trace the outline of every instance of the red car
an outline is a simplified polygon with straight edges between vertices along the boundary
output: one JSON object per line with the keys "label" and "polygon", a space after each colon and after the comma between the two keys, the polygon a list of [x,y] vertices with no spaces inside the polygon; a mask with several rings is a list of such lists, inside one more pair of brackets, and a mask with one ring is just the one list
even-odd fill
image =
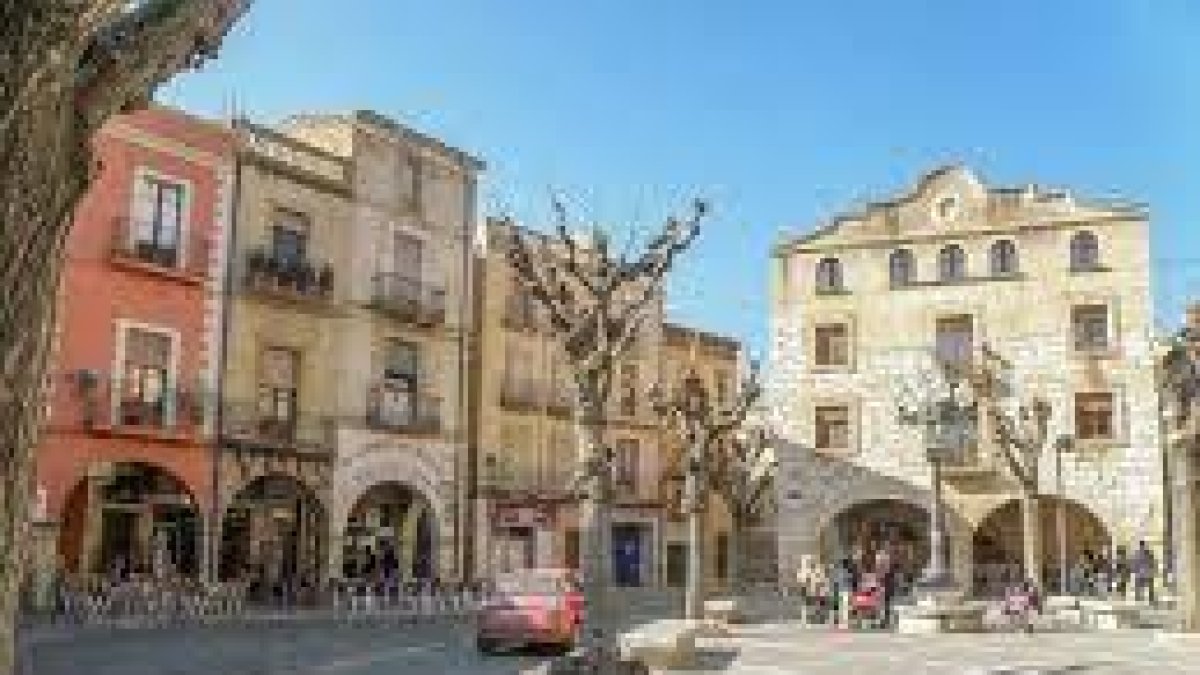
{"label": "red car", "polygon": [[529,569],[498,575],[493,581],[493,593],[483,607],[478,623],[477,646],[481,652],[491,653],[501,646],[534,645],[555,646],[567,652],[575,646],[583,618],[584,599],[573,571],[562,569]]}

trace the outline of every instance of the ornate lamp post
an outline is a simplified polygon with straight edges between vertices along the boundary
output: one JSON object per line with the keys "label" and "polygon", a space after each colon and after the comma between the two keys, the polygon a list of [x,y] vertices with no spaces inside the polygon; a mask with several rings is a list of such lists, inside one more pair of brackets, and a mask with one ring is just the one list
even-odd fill
{"label": "ornate lamp post", "polygon": [[1174,469],[1171,473],[1173,484],[1173,514],[1177,521],[1174,527],[1174,574],[1180,600],[1182,630],[1193,632],[1200,630],[1200,578],[1195,513],[1195,457],[1200,448],[1200,426],[1196,423],[1200,413],[1200,364],[1195,351],[1200,343],[1200,335],[1186,328],[1174,337],[1159,363],[1160,377],[1160,392],[1163,397],[1163,414],[1167,435],[1167,451],[1174,461]]}
{"label": "ornate lamp post", "polygon": [[930,560],[918,583],[919,588],[930,591],[955,589],[956,585],[949,561],[948,536],[944,512],[942,468],[944,464],[958,461],[976,438],[977,420],[977,409],[969,388],[960,380],[943,377],[938,388],[925,400],[914,403],[901,402],[897,416],[903,425],[925,428],[926,458],[931,467],[931,479],[932,497],[929,512],[929,536]]}
{"label": "ornate lamp post", "polygon": [[741,427],[751,407],[761,393],[756,364],[752,366],[733,403],[726,407],[713,403],[702,381],[694,370],[689,372],[674,395],[668,397],[658,385],[651,389],[649,398],[656,413],[672,426],[685,445],[683,506],[688,519],[689,544],[684,609],[685,619],[696,620],[701,619],[703,585],[703,514],[710,486],[714,482],[723,483],[726,477],[713,474],[715,454],[722,445],[730,441],[731,434]]}

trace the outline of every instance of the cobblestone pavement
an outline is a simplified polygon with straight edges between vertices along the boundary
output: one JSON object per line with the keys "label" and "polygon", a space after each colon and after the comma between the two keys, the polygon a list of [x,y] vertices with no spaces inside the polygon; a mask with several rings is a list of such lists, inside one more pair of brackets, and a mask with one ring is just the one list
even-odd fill
{"label": "cobblestone pavement", "polygon": [[808,675],[906,674],[971,675],[1064,675],[1068,673],[1100,675],[1200,673],[1200,639],[1174,639],[1145,630],[1104,633],[1045,633],[1029,635],[1016,633],[962,634],[933,636],[899,635],[883,632],[845,632],[802,629],[793,624],[742,627],[734,637],[701,641],[705,661],[701,672],[770,675],[801,673]]}

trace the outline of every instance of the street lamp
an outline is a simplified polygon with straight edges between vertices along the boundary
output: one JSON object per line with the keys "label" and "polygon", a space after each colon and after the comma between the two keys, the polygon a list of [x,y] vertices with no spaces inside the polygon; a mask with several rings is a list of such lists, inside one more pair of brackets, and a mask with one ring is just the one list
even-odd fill
{"label": "street lamp", "polygon": [[929,534],[930,560],[918,583],[919,587],[928,590],[946,590],[956,586],[949,563],[948,536],[944,512],[942,468],[944,464],[959,461],[976,434],[977,409],[969,388],[959,380],[948,381],[943,391],[933,393],[928,400],[911,405],[900,404],[898,414],[901,423],[910,426],[923,427],[925,431],[926,458],[931,467],[932,498],[929,513]]}

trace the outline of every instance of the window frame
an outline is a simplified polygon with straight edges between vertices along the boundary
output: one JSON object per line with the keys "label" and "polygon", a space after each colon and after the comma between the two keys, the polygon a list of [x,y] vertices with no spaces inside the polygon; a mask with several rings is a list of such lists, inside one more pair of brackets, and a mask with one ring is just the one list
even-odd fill
{"label": "window frame", "polygon": [[967,280],[968,274],[968,262],[966,250],[959,243],[949,243],[938,250],[938,282],[943,283],[960,283]]}
{"label": "window frame", "polygon": [[840,293],[846,290],[843,264],[840,258],[828,256],[818,260],[815,268],[814,275],[815,288],[817,293]]}
{"label": "window frame", "polygon": [[[831,453],[848,453],[853,446],[853,431],[851,423],[852,413],[852,406],[846,403],[816,402],[813,406],[813,446],[816,451]],[[843,445],[835,445],[829,444],[835,435],[834,427],[828,426],[831,422],[824,415],[837,415],[840,411],[841,419],[832,421],[834,425],[840,424],[842,428]]]}
{"label": "window frame", "polygon": [[[189,250],[188,242],[192,226],[191,212],[194,201],[195,185],[190,179],[169,174],[147,166],[140,166],[135,170],[134,183],[131,191],[129,216],[131,225],[126,236],[126,244],[131,251],[138,252],[141,245],[149,245],[157,251],[168,250],[161,248],[159,233],[163,231],[161,227],[162,205],[157,188],[163,185],[178,189],[176,206],[177,212],[173,262],[169,266],[156,259],[149,262],[171,269],[184,268]],[[142,224],[139,220],[144,214],[139,214],[139,195],[146,189],[154,191],[150,226],[152,235],[148,241],[140,237]]]}
{"label": "window frame", "polygon": [[1100,237],[1090,229],[1083,229],[1074,232],[1070,238],[1069,245],[1069,270],[1076,273],[1098,271],[1103,269],[1102,264]]}
{"label": "window frame", "polygon": [[989,248],[989,271],[994,278],[1011,278],[1020,274],[1020,261],[1019,250],[1014,239],[1000,239],[993,242]]}
{"label": "window frame", "polygon": [[[1096,302],[1085,302],[1071,305],[1071,338],[1073,351],[1089,353],[1106,352],[1114,347],[1111,307],[1106,303]],[[1094,324],[1097,317],[1103,320],[1103,342],[1093,342],[1085,329],[1081,334],[1081,329]]]}
{"label": "window frame", "polygon": [[[891,288],[902,288],[916,285],[916,256],[910,248],[898,248],[890,252],[888,259],[889,284]],[[904,274],[898,274],[901,270]]]}
{"label": "window frame", "polygon": [[[813,328],[813,367],[821,369],[838,369],[849,368],[852,364],[851,351],[851,328],[848,322],[842,321],[823,321],[815,324]],[[839,354],[836,337],[827,334],[831,331],[840,331],[840,359],[836,358]]]}
{"label": "window frame", "polygon": [[169,341],[169,355],[161,386],[161,423],[153,426],[172,426],[177,418],[177,402],[172,394],[177,391],[179,377],[178,373],[181,356],[181,333],[174,328],[146,323],[130,319],[118,319],[115,326],[116,336],[112,367],[115,383],[120,394],[109,397],[110,419],[115,421],[121,419],[121,407],[125,403],[123,379],[125,375],[128,358],[129,336],[135,331],[167,337]]}
{"label": "window frame", "polygon": [[[1073,422],[1073,431],[1077,440],[1085,444],[1108,443],[1116,442],[1119,437],[1117,431],[1117,397],[1114,391],[1076,391],[1073,396],[1072,402]],[[1096,409],[1087,410],[1087,405],[1084,399],[1089,397],[1096,400],[1107,399],[1107,435],[1084,434],[1085,424],[1090,433],[1092,427],[1101,427],[1092,421],[1086,421],[1090,416],[1100,414]]]}

